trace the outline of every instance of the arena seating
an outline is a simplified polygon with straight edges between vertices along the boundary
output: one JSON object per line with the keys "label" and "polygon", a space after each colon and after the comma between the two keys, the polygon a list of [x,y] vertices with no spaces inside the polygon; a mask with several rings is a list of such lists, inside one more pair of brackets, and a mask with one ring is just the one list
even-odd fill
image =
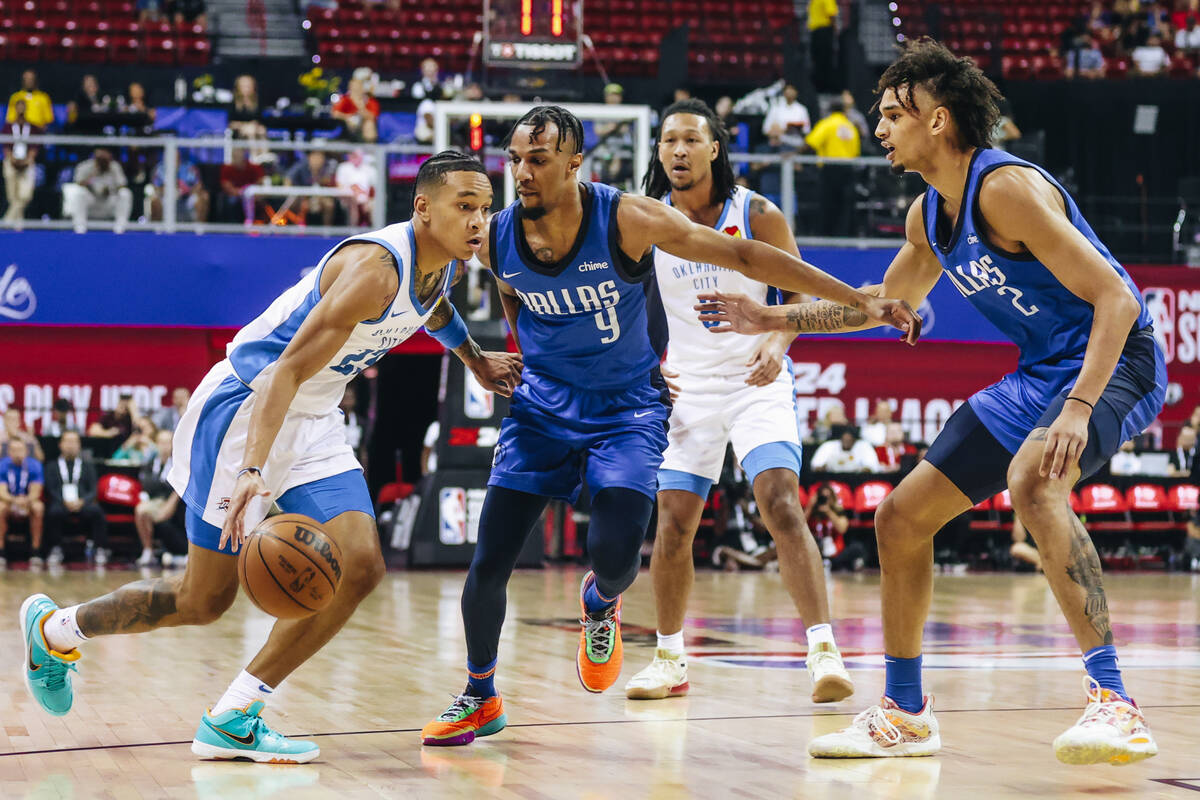
{"label": "arena seating", "polygon": [[211,47],[204,26],[198,23],[185,23],[178,27],[167,21],[144,24],[137,22],[136,3],[131,0],[0,0],[0,59],[30,62],[45,60],[91,63],[142,63],[160,65],[204,65],[210,63]]}
{"label": "arena seating", "polygon": [[[783,67],[782,47],[788,28],[796,25],[792,4],[786,0],[735,0],[726,3],[707,0],[588,0],[584,27],[607,71],[614,76],[655,74],[662,37],[681,24],[690,26],[689,53],[691,75],[702,78],[717,76],[728,79],[773,79]],[[337,9],[309,8],[308,18],[322,63],[334,69],[366,65],[385,71],[416,71],[421,59],[432,55],[445,70],[462,71],[467,67],[474,32],[482,30],[481,4],[476,0],[405,0],[396,11],[380,5],[342,2]],[[595,61],[587,57],[584,71],[596,73]]]}

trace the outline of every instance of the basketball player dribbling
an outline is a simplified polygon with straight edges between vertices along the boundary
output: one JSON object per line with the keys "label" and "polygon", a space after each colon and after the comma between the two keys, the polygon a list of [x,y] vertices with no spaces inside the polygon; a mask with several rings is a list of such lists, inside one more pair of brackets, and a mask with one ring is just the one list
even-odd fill
{"label": "basketball player dribbling", "polygon": [[[946,522],[1008,486],[1014,511],[1036,541],[1044,572],[1083,653],[1087,706],[1076,723],[1053,742],[1057,758],[1068,764],[1128,764],[1155,755],[1157,747],[1142,714],[1126,692],[1118,666],[1098,556],[1089,535],[1068,504],[1071,486],[1104,465],[1124,441],[1143,430],[1161,411],[1166,385],[1165,363],[1139,290],[1082,216],[1072,197],[1043,169],[988,146],[1001,95],[970,59],[959,59],[941,45],[926,39],[910,45],[879,81],[881,119],[876,130],[896,173],[919,172],[930,187],[908,210],[905,242],[876,290],[920,304],[944,271],[956,288],[1020,348],[1018,369],[975,395],[953,414],[925,457],[882,504],[875,517],[880,556],[886,687],[882,702],[857,716],[850,728],[812,740],[809,751],[815,757],[927,756],[940,750],[939,729],[921,685],[921,633],[932,600],[932,537]],[[767,309],[748,297],[706,296],[701,319],[724,324],[712,330],[825,332],[862,329],[874,325],[856,312],[829,301]]]}
{"label": "basketball player dribbling", "polygon": [[575,502],[585,476],[593,500],[587,540],[592,569],[580,583],[581,629],[575,665],[585,690],[601,693],[618,679],[622,661],[619,615],[621,593],[633,582],[640,565],[640,549],[653,505],[671,405],[658,367],[667,337],[660,303],[651,302],[655,289],[652,252],[655,246],[685,259],[712,262],[788,289],[844,299],[870,317],[903,329],[911,342],[919,336],[919,319],[904,303],[867,296],[788,253],[750,239],[731,237],[697,224],[658,200],[626,195],[604,184],[579,182],[583,137],[581,121],[560,106],[537,106],[516,122],[505,144],[520,199],[492,219],[487,248],[479,255],[497,277],[506,314],[525,360],[522,381],[501,429],[479,525],[478,542],[461,599],[469,662],[467,687],[444,712],[422,729],[422,741],[431,745],[462,745],[502,729],[507,721],[494,679],[508,581],[523,543],[551,497]]}
{"label": "basketball player dribbling", "polygon": [[[668,323],[670,344],[662,373],[676,385],[669,423],[668,444],[658,476],[658,519],[651,565],[657,616],[657,649],[652,663],[628,681],[625,695],[631,699],[658,699],[686,694],[689,689],[682,631],[687,603],[694,579],[692,547],[708,492],[720,476],[727,443],[732,443],[778,552],[781,578],[807,627],[807,665],[813,683],[813,702],[836,702],[852,694],[853,685],[834,642],[822,559],[799,500],[799,476],[802,466],[792,370],[786,352],[795,335],[789,331],[714,341],[692,311],[701,290],[745,293],[764,303],[771,288],[753,278],[706,263],[682,259],[659,249],[655,255],[656,276]],[[657,149],[644,182],[647,196],[663,200],[694,222],[730,236],[755,239],[800,256],[784,214],[766,199],[736,184],[727,151],[728,135],[716,114],[700,100],[678,101],[663,112]]]}
{"label": "basketball player dribbling", "polygon": [[234,601],[238,588],[236,553],[247,534],[263,520],[273,499],[283,511],[313,517],[341,548],[343,580],[330,606],[310,618],[276,621],[266,644],[201,721],[192,744],[193,753],[208,758],[244,758],[271,763],[303,763],[319,756],[316,743],[289,739],[269,728],[260,716],[266,700],[283,679],[329,641],[382,578],[384,567],[371,501],[361,468],[347,443],[339,405],[346,383],[422,327],[463,360],[484,387],[508,395],[520,379],[521,356],[481,352],[445,295],[455,276],[455,260],[469,259],[482,244],[493,193],[483,166],[471,157],[448,150],[428,159],[418,171],[412,220],[342,241],[309,273],[234,337],[223,361],[213,367],[194,393],[176,431],[169,481],[187,506],[188,561],[184,574],[132,582],[105,596],[63,609],[44,595],[31,595],[21,608],[26,686],[43,710],[58,717],[69,713],[73,702],[72,675],[80,659],[79,646],[92,637],[214,622]]}

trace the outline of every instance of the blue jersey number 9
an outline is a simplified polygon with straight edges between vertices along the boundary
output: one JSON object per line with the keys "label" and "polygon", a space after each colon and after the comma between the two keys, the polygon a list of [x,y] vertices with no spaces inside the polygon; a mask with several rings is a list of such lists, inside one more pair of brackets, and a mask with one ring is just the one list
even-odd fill
{"label": "blue jersey number 9", "polygon": [[594,319],[599,330],[607,334],[601,338],[601,343],[609,344],[616,341],[620,335],[620,327],[615,306],[609,306],[600,312],[596,313]]}

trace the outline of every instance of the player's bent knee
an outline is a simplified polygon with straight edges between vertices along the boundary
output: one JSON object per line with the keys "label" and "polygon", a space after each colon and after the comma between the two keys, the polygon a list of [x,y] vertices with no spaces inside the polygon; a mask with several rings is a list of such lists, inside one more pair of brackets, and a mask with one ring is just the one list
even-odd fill
{"label": "player's bent knee", "polygon": [[798,531],[804,520],[804,514],[797,497],[787,494],[774,493],[759,504],[763,519],[773,536],[784,535]]}
{"label": "player's bent knee", "polygon": [[197,625],[211,624],[221,617],[233,604],[237,596],[238,585],[235,581],[232,585],[212,587],[198,587],[194,584],[184,584],[177,593],[176,598],[177,612],[186,624]]}
{"label": "player's bent knee", "polygon": [[343,578],[339,586],[339,593],[345,592],[361,600],[370,594],[382,581],[386,571],[386,565],[379,550],[363,551],[359,553],[344,554]]}

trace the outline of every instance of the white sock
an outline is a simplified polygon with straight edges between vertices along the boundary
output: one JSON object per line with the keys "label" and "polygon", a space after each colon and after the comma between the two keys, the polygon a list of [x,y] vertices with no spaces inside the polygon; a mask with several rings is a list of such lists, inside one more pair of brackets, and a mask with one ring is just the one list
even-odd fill
{"label": "white sock", "polygon": [[664,635],[660,632],[656,632],[657,640],[657,647],[673,654],[683,655],[685,651],[684,639],[682,629],[674,634]]}
{"label": "white sock", "polygon": [[808,648],[812,650],[816,644],[826,643],[836,647],[832,630],[831,624],[827,623],[822,623],[808,628],[806,632]]}
{"label": "white sock", "polygon": [[265,703],[273,692],[275,688],[267,686],[244,669],[230,685],[225,693],[209,712],[214,717],[232,709],[243,709],[259,699]]}
{"label": "white sock", "polygon": [[55,611],[43,626],[46,642],[54,650],[61,653],[67,653],[74,649],[80,644],[89,640],[78,627],[76,617],[79,605],[69,607]]}

